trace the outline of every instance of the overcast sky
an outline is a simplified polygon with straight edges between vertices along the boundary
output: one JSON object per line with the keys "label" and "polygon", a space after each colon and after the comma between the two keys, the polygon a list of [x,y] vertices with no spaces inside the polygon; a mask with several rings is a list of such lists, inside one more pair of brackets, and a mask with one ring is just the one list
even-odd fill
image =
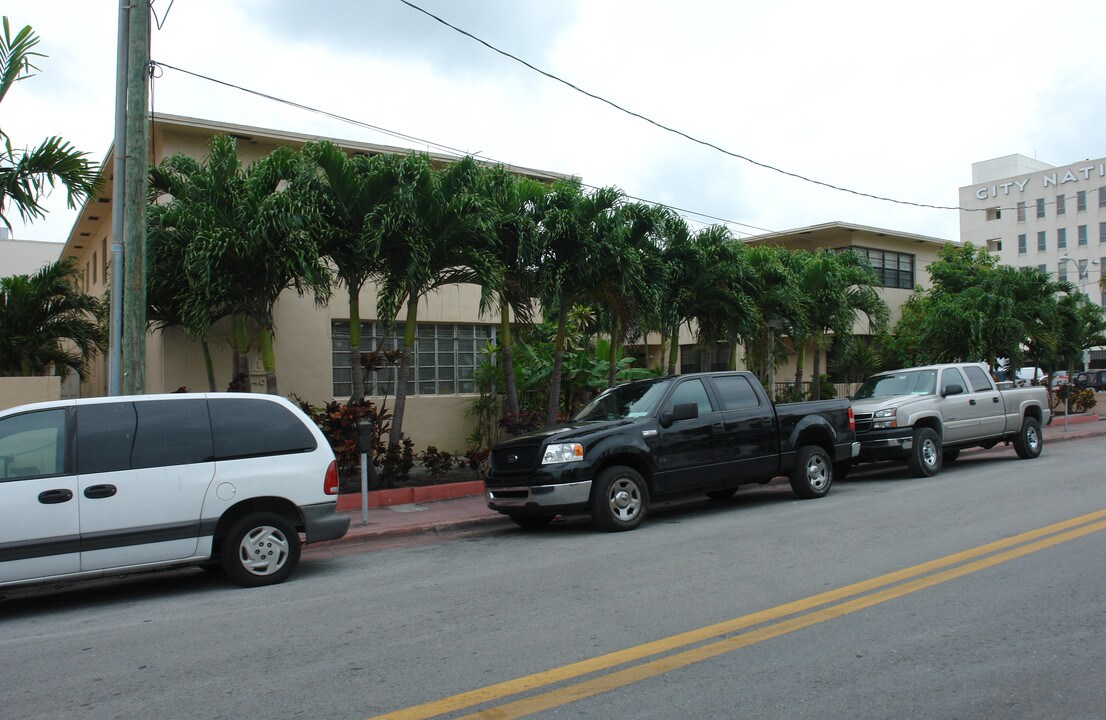
{"label": "overcast sky", "polygon": [[[1106,4],[1099,0],[911,3],[795,0],[413,0],[417,5],[548,72],[641,115],[758,162],[850,190],[922,204],[956,206],[958,187],[971,184],[971,163],[1019,152],[1057,166],[1106,155],[1106,67],[1099,48],[1106,22]],[[155,0],[152,10],[164,25],[152,31],[152,60],[501,162],[577,175],[589,186],[614,185],[633,196],[730,221],[742,236],[840,220],[957,241],[959,221],[956,211],[918,208],[856,196],[796,179],[688,141],[609,107],[510,60],[394,0],[177,0]],[[16,85],[0,107],[0,126],[19,148],[56,133],[100,161],[112,143],[118,2],[105,0],[3,0],[0,10],[16,29],[30,23],[41,37],[38,76]],[[152,85],[154,111],[329,137],[441,151],[167,70]],[[14,228],[16,238],[65,241],[75,218],[57,191],[47,220]],[[712,221],[688,214],[696,227]]]}

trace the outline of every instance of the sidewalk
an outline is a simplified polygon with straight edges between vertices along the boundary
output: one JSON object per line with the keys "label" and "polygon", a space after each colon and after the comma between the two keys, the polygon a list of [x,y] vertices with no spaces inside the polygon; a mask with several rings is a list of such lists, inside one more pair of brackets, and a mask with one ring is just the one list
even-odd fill
{"label": "sidewalk", "polygon": [[[360,509],[345,512],[352,519],[346,537],[331,543],[369,543],[377,539],[428,534],[433,535],[467,529],[486,531],[506,530],[516,527],[510,519],[487,508],[483,494],[456,498],[368,508],[368,525],[362,523],[362,514]],[[1054,418],[1051,424],[1042,428],[1046,449],[1053,442],[1081,439],[1106,435],[1106,422],[1101,422],[1098,415],[1069,417],[1066,430],[1063,417]],[[983,452],[982,448],[973,448],[963,452]],[[1003,452],[1013,452],[1008,447]]]}

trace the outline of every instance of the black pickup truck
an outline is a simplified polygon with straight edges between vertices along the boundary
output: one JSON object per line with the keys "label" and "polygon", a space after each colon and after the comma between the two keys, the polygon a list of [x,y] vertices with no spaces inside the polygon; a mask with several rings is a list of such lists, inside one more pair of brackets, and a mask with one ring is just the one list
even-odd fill
{"label": "black pickup truck", "polygon": [[789,475],[792,489],[799,498],[818,498],[830,491],[834,465],[852,460],[859,452],[851,406],[847,399],[773,405],[755,376],[748,372],[718,372],[665,377],[620,385],[599,395],[569,423],[516,437],[494,446],[485,480],[488,507],[508,516],[524,529],[546,526],[556,515],[589,511],[597,525],[609,531],[634,530],[644,519],[651,501],[660,497],[695,491],[719,500],[731,496],[742,483],[764,483],[779,475]]}

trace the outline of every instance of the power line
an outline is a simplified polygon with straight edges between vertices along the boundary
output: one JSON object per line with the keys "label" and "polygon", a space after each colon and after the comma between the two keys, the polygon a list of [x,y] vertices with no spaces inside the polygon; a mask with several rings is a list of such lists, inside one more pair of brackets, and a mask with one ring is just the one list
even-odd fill
{"label": "power line", "polygon": [[[472,153],[457,148],[385,128],[352,118],[272,95],[158,61],[151,61],[151,70],[162,70],[167,69],[265,99],[324,116],[342,122],[384,134],[388,136],[448,152],[463,157]],[[681,214],[693,215],[726,224],[763,232],[775,232],[763,228],[701,212],[673,206],[627,194],[626,198],[661,207],[665,207]],[[597,186],[580,183],[585,188],[597,189]],[[493,158],[487,157],[490,162],[503,164]],[[162,75],[152,73],[151,77],[156,78]]]}
{"label": "power line", "polygon": [[705,140],[696,137],[631,110],[601,96],[586,90],[556,75],[541,69],[518,57],[496,47],[467,31],[454,25],[407,0],[398,1],[445,26],[479,43],[489,49],[577,92],[665,131],[682,137],[692,142],[712,149],[734,158],[739,159],[759,167],[806,182],[842,192],[873,199],[902,205],[941,210],[957,210],[977,212],[981,209],[938,205],[896,199],[851,189],[815,179],[758,161]]}

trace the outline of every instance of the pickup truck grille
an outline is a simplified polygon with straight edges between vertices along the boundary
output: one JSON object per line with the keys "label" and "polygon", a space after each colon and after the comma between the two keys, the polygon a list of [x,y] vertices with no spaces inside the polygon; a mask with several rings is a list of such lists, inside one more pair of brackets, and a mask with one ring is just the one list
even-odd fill
{"label": "pickup truck grille", "polygon": [[528,446],[512,446],[493,450],[490,459],[490,470],[497,473],[517,473],[530,472],[537,468],[539,459],[540,445],[532,445]]}
{"label": "pickup truck grille", "polygon": [[855,413],[854,416],[856,426],[855,431],[857,435],[871,430],[872,420],[872,413]]}

